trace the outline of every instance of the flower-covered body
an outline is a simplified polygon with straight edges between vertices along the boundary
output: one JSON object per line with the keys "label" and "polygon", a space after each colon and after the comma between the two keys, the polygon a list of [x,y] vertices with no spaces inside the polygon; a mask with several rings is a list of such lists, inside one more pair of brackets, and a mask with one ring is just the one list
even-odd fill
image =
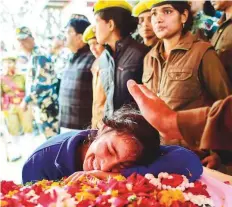
{"label": "flower-covered body", "polygon": [[[45,180],[40,181],[32,185],[23,186],[14,184],[13,182],[5,181],[1,181],[1,188],[0,201],[2,207],[17,207],[21,206],[30,207],[39,207],[43,206],[50,207],[56,206],[63,207],[88,207],[86,206],[95,207],[122,207],[126,206],[131,207],[181,207],[214,206],[207,191],[206,186],[198,181],[190,184],[184,176],[173,174],[162,173],[156,178],[152,175],[148,174],[144,177],[137,174],[134,174],[127,178],[119,176],[115,177],[110,177],[106,180],[100,180],[91,176],[86,176],[74,184],[71,183],[65,184],[64,179],[58,182],[54,182]],[[167,179],[174,182],[167,183]]]}

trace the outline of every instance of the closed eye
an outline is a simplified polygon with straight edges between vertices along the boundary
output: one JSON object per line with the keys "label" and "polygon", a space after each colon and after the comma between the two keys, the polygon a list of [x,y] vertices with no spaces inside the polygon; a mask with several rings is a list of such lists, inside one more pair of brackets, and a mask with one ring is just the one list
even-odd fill
{"label": "closed eye", "polygon": [[117,160],[118,159],[120,158],[119,155],[119,154],[116,149],[113,145],[109,145],[108,148],[109,151],[111,155],[116,156]]}

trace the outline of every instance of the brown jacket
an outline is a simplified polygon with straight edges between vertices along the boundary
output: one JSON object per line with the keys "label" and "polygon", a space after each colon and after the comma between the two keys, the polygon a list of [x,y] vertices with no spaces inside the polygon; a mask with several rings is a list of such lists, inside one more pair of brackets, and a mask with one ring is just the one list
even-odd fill
{"label": "brown jacket", "polygon": [[211,49],[211,45],[209,43],[195,39],[197,38],[188,32],[180,41],[178,45],[171,52],[167,60],[163,60],[162,56],[163,50],[163,42],[161,41],[147,54],[144,60],[144,64],[143,83],[169,105],[169,107],[176,111],[186,109],[190,109],[210,105],[215,101],[219,99],[224,98],[231,93],[231,87],[227,76],[222,65],[215,52]]}
{"label": "brown jacket", "polygon": [[190,146],[195,147],[197,143],[200,147],[200,149],[213,149],[228,150],[232,150],[232,96],[228,96],[226,99],[215,102],[212,107],[206,107],[178,112],[177,119],[179,128],[185,140]]}
{"label": "brown jacket", "polygon": [[232,82],[232,34],[232,18],[227,20],[225,20],[225,15],[221,18],[220,22],[222,22],[219,27],[218,29],[213,36],[211,42],[215,49],[219,57],[223,64],[231,82]]}
{"label": "brown jacket", "polygon": [[104,114],[104,108],[106,99],[106,95],[104,90],[100,76],[99,63],[98,64],[99,59],[96,59],[95,62],[94,62],[91,70],[93,75],[93,81],[92,79],[93,89],[93,96],[92,115],[92,124],[91,128],[93,129],[97,129],[101,125],[103,116]]}
{"label": "brown jacket", "polygon": [[[212,49],[210,44],[206,42],[198,40],[194,35],[187,33],[181,40],[174,50],[172,50],[171,53],[166,61],[162,61],[163,43],[161,41],[149,52],[144,61],[144,66],[143,83],[169,105],[169,107],[176,111],[196,108],[210,105],[215,101],[227,97],[231,92],[231,87],[228,78],[224,69],[214,50]],[[164,141],[164,144],[179,144],[183,146],[187,146],[183,139],[180,143],[180,141],[175,139],[170,141]]]}

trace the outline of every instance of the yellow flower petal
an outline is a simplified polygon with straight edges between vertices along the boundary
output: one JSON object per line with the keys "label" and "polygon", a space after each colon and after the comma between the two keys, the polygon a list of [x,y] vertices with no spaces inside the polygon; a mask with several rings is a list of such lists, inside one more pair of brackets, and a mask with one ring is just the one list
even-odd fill
{"label": "yellow flower petal", "polygon": [[93,193],[85,192],[79,192],[78,194],[77,192],[75,196],[78,201],[87,200],[95,200],[96,199],[95,195],[91,194]]}

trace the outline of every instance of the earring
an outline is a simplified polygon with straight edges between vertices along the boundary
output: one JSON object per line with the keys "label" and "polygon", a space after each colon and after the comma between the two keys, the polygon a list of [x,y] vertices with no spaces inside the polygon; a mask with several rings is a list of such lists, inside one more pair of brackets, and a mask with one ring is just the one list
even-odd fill
{"label": "earring", "polygon": [[183,23],[183,29],[185,27],[185,23]]}

